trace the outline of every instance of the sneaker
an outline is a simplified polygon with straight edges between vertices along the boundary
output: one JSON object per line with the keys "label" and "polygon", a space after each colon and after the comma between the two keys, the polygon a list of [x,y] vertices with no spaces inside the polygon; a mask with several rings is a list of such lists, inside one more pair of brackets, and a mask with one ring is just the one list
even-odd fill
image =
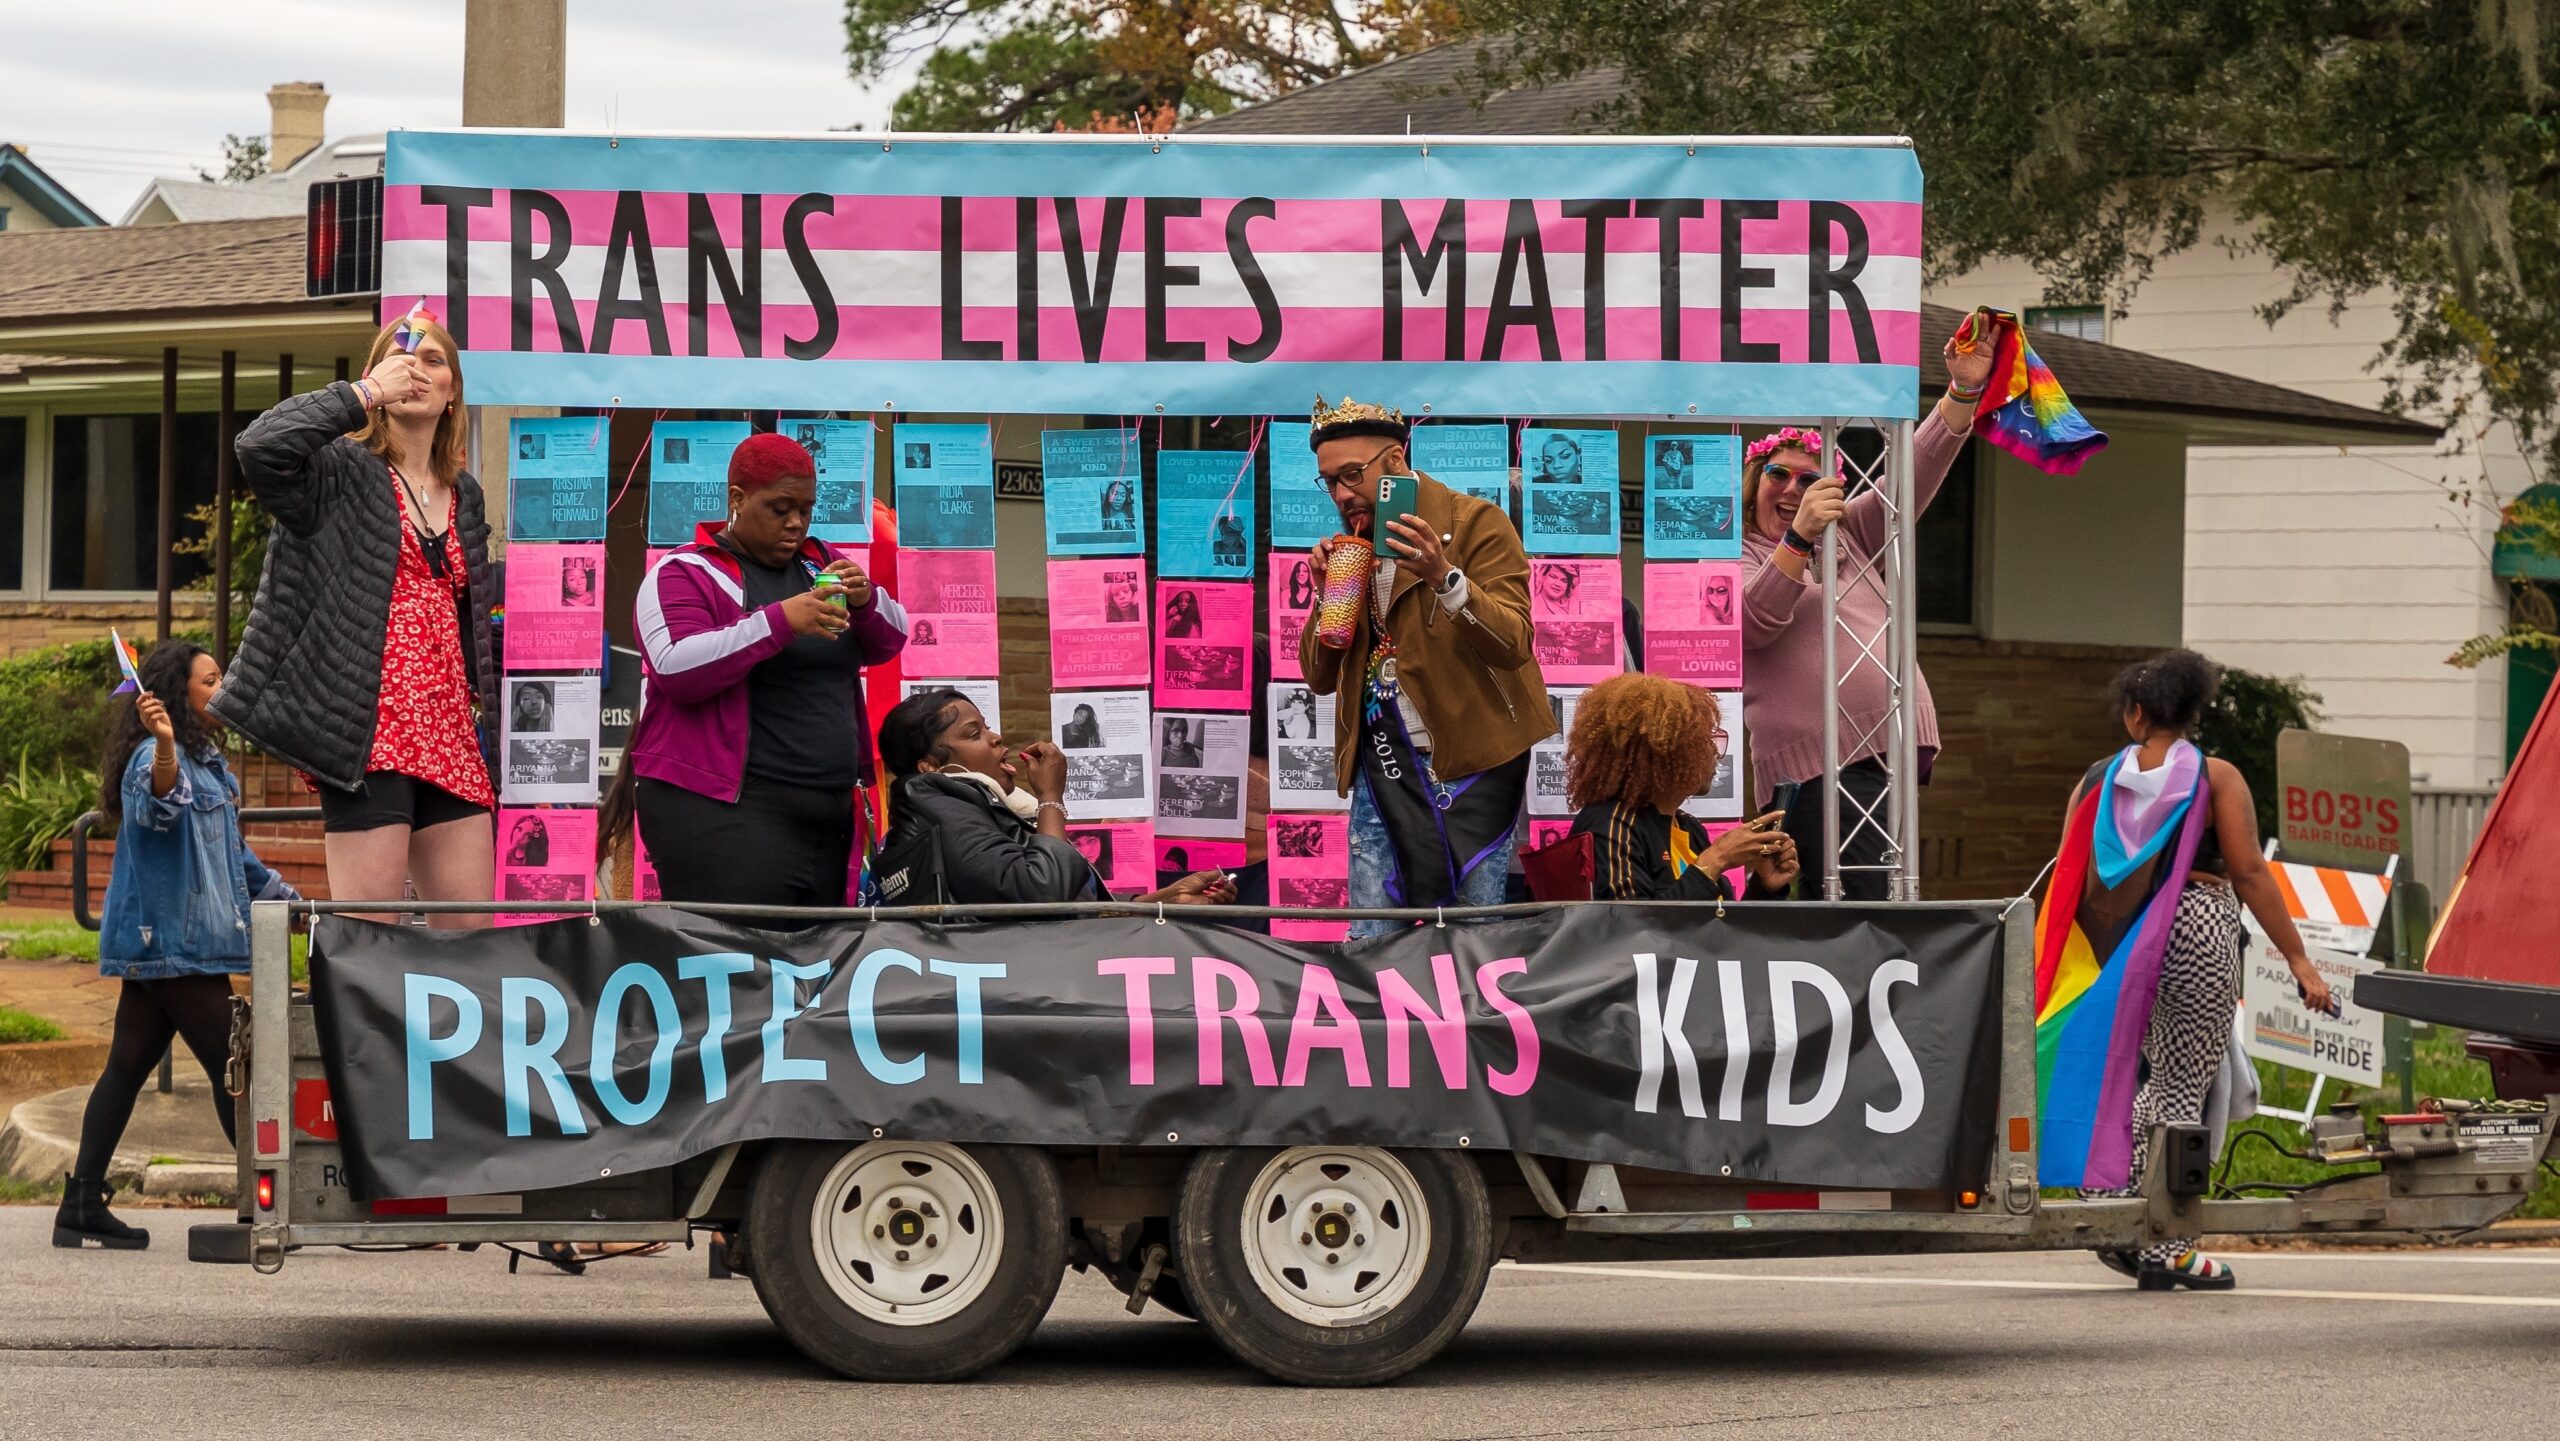
{"label": "sneaker", "polygon": [[2164,1263],[2145,1259],[2141,1262],[2137,1279],[2138,1289],[2145,1291],[2170,1291],[2182,1287],[2198,1290],[2228,1290],[2236,1287],[2236,1274],[2231,1267],[2207,1257],[2193,1248],[2188,1248]]}

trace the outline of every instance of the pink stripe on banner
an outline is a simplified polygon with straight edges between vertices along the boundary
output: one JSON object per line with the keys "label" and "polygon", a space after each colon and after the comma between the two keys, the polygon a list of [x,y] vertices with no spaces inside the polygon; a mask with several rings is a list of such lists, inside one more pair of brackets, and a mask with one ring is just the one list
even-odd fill
{"label": "pink stripe on banner", "polygon": [[[939,250],[942,236],[942,201],[936,196],[837,196],[834,213],[810,216],[804,229],[809,247],[819,250]],[[1376,252],[1381,245],[1381,204],[1371,199],[1275,200],[1271,217],[1249,220],[1247,234],[1256,253]],[[1921,207],[1905,202],[1846,202],[1867,225],[1872,256],[1918,256],[1921,252]],[[1017,212],[1011,197],[970,197],[962,200],[962,246],[968,250],[1011,252],[1016,246]],[[618,200],[616,191],[546,191],[567,215],[572,244],[599,247],[609,242]],[[385,238],[442,240],[447,232],[447,210],[425,205],[416,186],[386,189]],[[1175,252],[1224,251],[1227,217],[1238,201],[1231,198],[1203,198],[1198,216],[1166,219],[1166,247]],[[1746,252],[1804,253],[1810,214],[1809,201],[1784,201],[1775,220],[1743,222]],[[689,206],[682,192],[646,192],[640,204],[653,244],[681,247],[689,232]],[[1496,255],[1505,239],[1509,202],[1477,199],[1465,204],[1468,249]],[[1582,254],[1586,221],[1564,217],[1560,200],[1535,200],[1542,243],[1551,251]],[[1652,220],[1628,215],[1606,223],[1607,251],[1652,254],[1658,249],[1658,225]],[[465,235],[472,241],[501,242],[511,240],[511,192],[500,190],[489,206],[470,211]],[[1721,243],[1714,202],[1707,202],[1707,215],[1681,221],[1681,249],[1692,254],[1716,254]],[[735,250],[741,233],[741,196],[715,194],[707,199],[725,245]],[[1086,196],[1076,201],[1082,252],[1096,251],[1104,228],[1105,201]],[[1417,238],[1428,245],[1445,203],[1435,198],[1400,202]],[[781,247],[783,219],[795,195],[761,196],[764,245]],[[1145,244],[1144,205],[1134,198],[1124,205],[1119,249],[1138,253]],[[1046,253],[1064,250],[1053,203],[1044,197],[1038,208],[1037,247]],[[535,221],[537,243],[555,243],[544,224]],[[1835,254],[1844,248],[1835,233],[1828,242]]]}
{"label": "pink stripe on banner", "polygon": [[[935,306],[839,306],[837,340],[827,360],[941,361],[941,311]],[[1322,361],[1382,356],[1383,313],[1371,307],[1297,307],[1282,311],[1282,341],[1268,361]],[[1203,344],[1210,362],[1228,362],[1230,344],[1245,345],[1262,335],[1264,320],[1252,307],[1190,307],[1166,311],[1167,340]],[[1810,362],[1808,317],[1800,310],[1745,311],[1741,340],[1777,345],[1779,362]],[[1658,309],[1612,309],[1608,311],[1605,360],[1660,360]],[[1145,312],[1137,306],[1114,306],[1103,323],[1099,362],[1140,362],[1146,360]],[[1070,307],[1044,307],[1040,312],[1038,360],[1071,362],[1087,360],[1078,318]],[[1008,307],[968,306],[961,313],[964,339],[1001,343],[1005,360],[1021,360],[1014,311]],[[763,356],[780,356],[785,338],[807,338],[817,331],[814,306],[775,304],[761,309]],[[1401,319],[1406,360],[1446,359],[1443,311],[1409,309]],[[1878,353],[1888,362],[1918,353],[1919,315],[1910,311],[1876,311],[1872,317]],[[1708,362],[1720,358],[1719,310],[1691,307],[1681,312],[1681,359]],[[470,301],[470,332],[478,348],[506,349],[510,312],[506,297],[481,295]],[[1561,306],[1554,311],[1558,359],[1589,360],[1581,308]],[[706,306],[706,353],[723,359],[744,355],[723,305]],[[556,354],[562,350],[551,302],[537,292],[532,307],[531,351]],[[1498,359],[1533,361],[1542,358],[1538,329],[1515,323],[1506,332]],[[649,355],[648,327],[635,317],[617,323],[609,354]],[[1855,335],[1848,314],[1835,304],[1830,319],[1832,362],[1856,361]],[[673,303],[662,306],[668,346],[676,354],[691,354],[687,308]],[[1482,359],[1488,311],[1472,307],[1467,314],[1463,359]],[[574,308],[580,348],[593,348],[596,302],[581,299]],[[404,314],[411,298],[385,296],[385,314]]]}

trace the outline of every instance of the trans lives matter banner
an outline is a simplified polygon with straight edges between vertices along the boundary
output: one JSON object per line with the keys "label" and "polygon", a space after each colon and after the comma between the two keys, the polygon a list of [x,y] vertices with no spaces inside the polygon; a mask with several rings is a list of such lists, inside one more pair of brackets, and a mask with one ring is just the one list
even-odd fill
{"label": "trans lives matter banner", "polygon": [[1907,145],[1618,139],[1552,144],[1131,137],[817,137],[757,139],[395,130],[386,156],[382,304],[386,318],[425,298],[461,342],[473,400],[505,404],[1051,413],[1302,414],[1318,390],[1455,415],[1915,416],[1922,260],[1921,172]]}
{"label": "trans lives matter banner", "polygon": [[1141,917],[985,925],[836,924],[794,934],[742,929],[668,909],[478,932],[438,932],[330,918],[319,927],[311,969],[339,1124],[375,1196],[508,1192],[663,1166],[738,1139],[898,1137],[1066,1145],[1359,1143],[1508,1149],[1800,1185],[1950,1189],[1978,1183],[1990,1148],[2000,927],[1989,909],[1774,906],[1729,910],[1592,905],[1516,921],[1412,930],[1367,946],[1291,944],[1216,926]]}

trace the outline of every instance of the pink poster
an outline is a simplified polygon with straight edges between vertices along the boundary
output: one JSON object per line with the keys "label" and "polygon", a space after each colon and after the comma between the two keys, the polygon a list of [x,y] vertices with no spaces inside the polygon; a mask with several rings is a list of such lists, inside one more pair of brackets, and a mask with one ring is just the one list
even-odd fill
{"label": "pink poster", "polygon": [[[1269,818],[1270,840],[1267,852],[1272,904],[1279,907],[1336,908],[1349,905],[1348,815],[1338,814],[1274,814]],[[1349,922],[1274,919],[1271,924],[1274,938],[1324,941],[1348,938]]]}
{"label": "pink poster", "polygon": [[1522,849],[1529,851],[1539,850],[1562,840],[1570,833],[1573,822],[1571,818],[1532,817],[1528,817],[1526,834]]}
{"label": "pink poster", "polygon": [[627,898],[646,902],[656,902],[664,900],[656,868],[635,825],[630,833],[633,858],[632,895]]}
{"label": "pink poster", "polygon": [[602,594],[605,547],[600,544],[552,544],[520,543],[509,546],[505,559],[504,665],[508,671],[593,670],[601,667],[604,641]]}
{"label": "pink poster", "polygon": [[1156,869],[1159,874],[1183,875],[1202,870],[1216,868],[1232,874],[1247,865],[1247,848],[1243,842],[1160,836],[1156,841]]}
{"label": "pink poster", "polygon": [[1739,566],[1738,562],[1654,562],[1645,565],[1644,647],[1647,672],[1718,690],[1738,689],[1744,683]]}
{"label": "pink poster", "polygon": [[[1725,879],[1733,896],[1743,896],[1750,874],[1741,867],[1736,867],[1725,872]],[[1745,822],[1735,821],[1722,823],[1701,823],[1711,845],[1727,832],[1737,828]]]}
{"label": "pink poster", "polygon": [[994,552],[990,550],[900,550],[896,596],[909,613],[909,640],[900,660],[903,675],[919,677],[991,677],[1000,674]]}
{"label": "pink poster", "polygon": [[1103,876],[1108,890],[1122,898],[1155,889],[1155,845],[1149,821],[1068,824],[1065,836]]}
{"label": "pink poster", "polygon": [[1148,684],[1150,661],[1146,568],[1142,557],[1051,561],[1047,562],[1052,685],[1061,689],[1139,686]]}
{"label": "pink poster", "polygon": [[[497,818],[497,887],[499,900],[551,904],[582,904],[590,901],[594,870],[596,812],[581,808],[501,808]],[[499,925],[522,924],[554,919],[541,914],[500,914]]]}
{"label": "pink poster", "polygon": [[1621,673],[1622,601],[1619,560],[1615,558],[1538,557],[1531,559],[1529,580],[1534,654],[1548,683],[1591,684]]}
{"label": "pink poster", "polygon": [[1269,558],[1269,637],[1273,680],[1303,680],[1299,657],[1300,635],[1317,601],[1319,588],[1311,571],[1311,561],[1305,553],[1273,553]]}
{"label": "pink poster", "polygon": [[1252,631],[1252,586],[1248,583],[1221,583],[1185,580],[1160,582],[1156,599],[1158,650],[1155,704],[1166,709],[1245,711],[1251,710],[1249,655]]}

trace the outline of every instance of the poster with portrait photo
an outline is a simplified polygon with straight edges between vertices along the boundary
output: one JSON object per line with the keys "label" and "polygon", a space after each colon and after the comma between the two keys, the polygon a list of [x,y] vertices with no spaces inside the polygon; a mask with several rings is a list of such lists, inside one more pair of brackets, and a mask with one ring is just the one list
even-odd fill
{"label": "poster with portrait photo", "polygon": [[1042,492],[1047,550],[1052,557],[1138,555],[1144,548],[1141,433],[1133,426],[1041,432]]}
{"label": "poster with portrait photo", "polygon": [[1146,820],[1153,815],[1152,764],[1155,739],[1150,695],[1145,690],[1053,692],[1050,699],[1052,737],[1064,753],[1067,770],[1066,803],[1070,818],[1077,823],[1103,819]]}
{"label": "poster with portrait photo", "polygon": [[1244,787],[1249,762],[1251,717],[1245,714],[1158,711],[1154,719],[1157,731],[1156,828],[1161,835],[1230,839],[1242,838],[1245,828]]}
{"label": "poster with portrait photo", "polygon": [[1620,672],[1623,616],[1619,560],[1537,558],[1530,560],[1529,586],[1533,629],[1533,651],[1544,678],[1551,683],[1591,684]]}
{"label": "poster with portrait photo", "polygon": [[898,423],[893,428],[892,441],[900,547],[904,549],[992,550],[996,544],[994,464],[988,427],[984,424]]}
{"label": "poster with portrait photo", "polygon": [[1250,580],[1254,572],[1252,540],[1257,504],[1253,457],[1249,452],[1162,450],[1156,457],[1159,572],[1165,578]]}
{"label": "poster with portrait photo", "polygon": [[1251,705],[1249,662],[1252,632],[1253,588],[1250,584],[1164,579],[1156,586],[1157,699],[1170,708],[1247,711]]}
{"label": "poster with portrait photo", "polygon": [[1566,759],[1573,720],[1586,687],[1550,687],[1548,702],[1558,733],[1536,743],[1531,749],[1531,771],[1525,809],[1534,816],[1571,817],[1574,808],[1569,804],[1566,781]]}
{"label": "poster with portrait photo", "polygon": [[[582,808],[523,809],[501,806],[496,819],[497,851],[497,898],[502,901],[574,905],[592,900],[596,811]],[[499,926],[555,920],[554,916],[507,913],[497,916]]]}
{"label": "poster with portrait photo", "polygon": [[1743,789],[1745,738],[1743,694],[1738,690],[1716,692],[1720,715],[1719,726],[1728,737],[1714,773],[1699,794],[1682,803],[1682,811],[1705,820],[1732,820],[1744,817],[1747,799]]}
{"label": "poster with portrait photo", "polygon": [[509,547],[504,560],[506,620],[503,635],[503,668],[509,671],[591,669],[602,663],[604,639],[602,584],[605,547],[597,544],[518,543]]}
{"label": "poster with portrait photo", "polygon": [[813,415],[781,415],[777,422],[778,432],[795,440],[811,453],[816,473],[816,494],[808,529],[809,536],[833,544],[868,544],[872,537],[872,503],[875,424],[868,419],[842,419]]}
{"label": "poster with portrait photo", "polygon": [[1745,653],[1742,633],[1741,566],[1734,561],[1648,562],[1644,569],[1644,665],[1647,672],[1720,691],[1742,686]]}
{"label": "poster with portrait photo", "polygon": [[1733,435],[1665,434],[1646,437],[1643,500],[1645,557],[1655,560],[1740,560],[1742,543],[1737,519],[1740,499],[1740,440]]}
{"label": "poster with portrait photo", "polygon": [[1336,698],[1328,693],[1319,693],[1303,682],[1275,682],[1267,687],[1268,756],[1271,810],[1347,811],[1349,799],[1337,793],[1335,759]]}
{"label": "poster with portrait photo", "polygon": [[[1268,863],[1271,904],[1295,908],[1337,908],[1349,905],[1349,868],[1348,815],[1339,814],[1297,815],[1274,812],[1268,819]],[[1274,938],[1304,940],[1340,940],[1348,937],[1348,921],[1275,919],[1270,924]]]}
{"label": "poster with portrait photo", "polygon": [[600,415],[577,417],[514,417],[508,422],[513,443],[507,472],[509,540],[515,541],[602,541],[606,536],[608,419]]}
{"label": "poster with portrait photo", "polygon": [[[998,680],[994,677],[921,679],[902,676],[900,683],[900,699],[904,699],[925,690],[946,689],[957,691],[975,707],[987,724],[1001,731],[1002,725]],[[1009,748],[1018,748],[1009,741]]]}
{"label": "poster with portrait photo", "polygon": [[1065,827],[1066,840],[1102,875],[1106,889],[1122,898],[1155,888],[1155,844],[1151,828],[1146,822],[1072,822]]}
{"label": "poster with portrait photo", "polygon": [[723,520],[728,512],[727,473],[730,454],[753,433],[750,424],[740,421],[659,421],[652,425],[648,461],[646,540],[651,546],[675,547],[694,541],[698,524]]}
{"label": "poster with portrait photo", "polygon": [[1114,559],[1052,560],[1047,563],[1047,598],[1052,684],[1059,688],[1148,685],[1152,660],[1146,564],[1140,556]]}
{"label": "poster with portrait photo", "polygon": [[503,678],[500,784],[501,799],[510,804],[594,804],[598,798],[597,756],[600,718],[600,683],[596,675],[528,676],[510,674]]}
{"label": "poster with portrait photo", "polygon": [[1197,871],[1216,869],[1231,875],[1248,865],[1247,842],[1158,835],[1155,844],[1155,861],[1158,885],[1164,885]]}
{"label": "poster with portrait photo", "polygon": [[1521,430],[1520,449],[1524,496],[1524,547],[1530,554],[1616,556],[1620,550],[1620,493],[1616,431],[1533,427]]}
{"label": "poster with portrait photo", "polygon": [[1299,656],[1302,633],[1320,597],[1322,577],[1314,571],[1311,557],[1304,553],[1273,552],[1268,561],[1268,600],[1271,678],[1275,680],[1296,680],[1304,678]]}
{"label": "poster with portrait photo", "polygon": [[1001,673],[994,552],[990,550],[910,550],[900,547],[897,595],[909,615],[908,641],[898,660],[903,673],[916,675],[990,677]]}

